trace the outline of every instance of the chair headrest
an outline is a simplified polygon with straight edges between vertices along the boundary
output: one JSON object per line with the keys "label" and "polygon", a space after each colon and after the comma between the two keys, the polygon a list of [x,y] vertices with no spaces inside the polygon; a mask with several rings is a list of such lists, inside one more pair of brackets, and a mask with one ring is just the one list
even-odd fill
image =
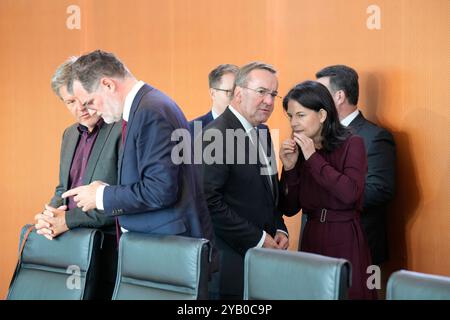
{"label": "chair headrest", "polygon": [[[89,252],[94,240],[95,235],[104,237],[101,231],[95,229],[81,228],[76,228],[57,237],[52,240],[49,240],[43,236],[36,233],[34,229],[29,235],[23,250],[21,259],[22,263],[30,264],[43,265],[58,268],[66,268],[71,265],[75,265],[79,267],[81,271],[87,271],[90,259],[86,259],[87,253]],[[20,242],[22,242],[24,233],[29,226],[26,226],[22,229]]]}
{"label": "chair headrest", "polygon": [[395,272],[390,276],[387,287],[387,300],[450,300],[450,277],[414,272],[405,270],[402,270]]}
{"label": "chair headrest", "polygon": [[[320,255],[302,252],[298,252],[269,249],[254,249],[248,251],[245,258],[246,282],[245,287],[248,288],[248,280],[252,283],[250,290],[251,290],[252,299],[266,299],[266,297],[259,297],[258,294],[263,294],[269,287],[271,291],[270,296],[275,296],[281,299],[338,299],[341,285],[341,277],[343,272],[349,272],[348,277],[343,277],[350,281],[351,277],[351,265],[347,260],[328,257]],[[350,286],[350,282],[344,285]]]}
{"label": "chair headrest", "polygon": [[202,251],[205,246],[209,247],[209,241],[205,239],[168,235],[154,235],[138,233],[126,233],[121,237],[120,244],[119,261],[126,261],[126,263],[120,265],[122,276],[146,281],[163,283],[178,286],[182,286],[195,289],[197,280],[200,274],[199,268],[200,264]]}

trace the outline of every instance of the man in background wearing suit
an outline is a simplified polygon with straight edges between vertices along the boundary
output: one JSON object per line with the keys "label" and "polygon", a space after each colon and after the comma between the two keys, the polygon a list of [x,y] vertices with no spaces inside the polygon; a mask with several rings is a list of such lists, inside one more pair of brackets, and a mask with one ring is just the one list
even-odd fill
{"label": "man in background wearing suit", "polygon": [[221,64],[211,71],[208,76],[209,87],[209,91],[212,102],[212,106],[211,111],[202,116],[190,121],[189,125],[192,137],[194,134],[194,126],[195,122],[201,123],[201,128],[205,128],[208,124],[221,115],[229,104],[232,98],[234,82],[239,69],[236,65],[230,64]]}
{"label": "man in background wearing suit", "polygon": [[[275,159],[268,131],[259,126],[268,120],[274,108],[274,102],[277,97],[278,82],[275,69],[269,65],[256,62],[242,67],[237,75],[232,102],[222,114],[205,128],[204,135],[220,132],[222,137],[227,136],[226,131],[234,131],[237,136],[241,131],[245,139],[238,142],[233,139],[234,143],[224,142],[221,158],[211,164],[203,163],[202,168],[204,192],[213,223],[218,248],[220,252],[220,271],[213,276],[211,296],[222,299],[243,299],[243,279],[244,257],[247,250],[254,247],[287,249],[288,245],[287,229],[280,213],[277,209],[278,193],[278,177],[275,170],[263,175],[263,167],[268,168],[268,158]],[[253,164],[248,158],[253,147],[264,152]],[[267,132],[258,134],[267,138],[265,151],[256,133],[261,129]],[[238,163],[237,158],[245,157],[245,163]],[[203,150],[209,147],[209,142],[204,142]],[[272,161],[272,167],[277,167]],[[230,163],[229,156],[233,155]]]}
{"label": "man in background wearing suit", "polygon": [[73,65],[73,94],[89,109],[96,110],[106,123],[122,122],[124,144],[119,159],[119,168],[118,183],[108,185],[101,181],[95,181],[89,185],[76,188],[64,193],[63,197],[73,196],[78,205],[84,212],[95,208],[103,211],[106,216],[117,216],[123,231],[130,231],[146,233],[179,235],[195,237],[213,238],[211,222],[204,199],[197,190],[200,182],[196,177],[193,165],[184,163],[176,164],[170,156],[176,144],[171,138],[175,129],[185,129],[188,133],[188,124],[181,110],[172,99],[157,89],[137,80],[123,64],[111,53],[97,50],[80,57]]}
{"label": "man in background wearing suit", "polygon": [[60,196],[66,190],[98,180],[113,184],[117,183],[117,167],[119,151],[121,140],[121,128],[119,124],[107,124],[97,115],[90,111],[75,97],[67,92],[67,84],[71,75],[71,68],[74,58],[59,66],[52,78],[51,85],[56,95],[62,100],[77,122],[64,131],[62,142],[60,160],[59,183],[56,187],[54,196],[43,212],[35,216],[37,233],[43,235],[51,240],[70,229],[81,227],[98,228],[104,232],[104,237],[101,260],[101,275],[103,283],[99,298],[110,298],[114,287],[117,262],[117,256],[114,227],[114,219],[106,216],[95,209],[84,212],[78,207],[72,197],[64,199]]}
{"label": "man in background wearing suit", "polygon": [[69,127],[64,131],[61,148],[60,162],[59,183],[56,187],[54,196],[46,206],[43,213],[36,215],[36,224],[37,232],[51,239],[70,229],[81,227],[101,228],[113,225],[114,219],[107,217],[96,209],[85,212],[78,208],[72,197],[64,200],[61,196],[63,192],[75,187],[100,179],[108,183],[116,184],[117,180],[117,166],[121,136],[121,126],[116,124],[106,124],[100,117],[81,105],[80,100],[67,92],[67,83],[71,75],[71,65],[76,60],[72,59],[59,66],[51,80],[52,88],[56,95],[62,100],[77,122]]}
{"label": "man in background wearing suit", "polygon": [[361,221],[368,240],[372,256],[372,263],[379,265],[388,259],[388,249],[386,225],[386,212],[388,203],[393,199],[395,188],[395,170],[396,148],[392,134],[388,131],[367,120],[357,106],[359,93],[358,75],[354,69],[343,65],[328,66],[316,73],[316,79],[329,89],[334,99],[341,123],[345,126],[352,128],[353,132],[364,139],[368,161],[368,171],[366,179],[363,208],[361,216]]}

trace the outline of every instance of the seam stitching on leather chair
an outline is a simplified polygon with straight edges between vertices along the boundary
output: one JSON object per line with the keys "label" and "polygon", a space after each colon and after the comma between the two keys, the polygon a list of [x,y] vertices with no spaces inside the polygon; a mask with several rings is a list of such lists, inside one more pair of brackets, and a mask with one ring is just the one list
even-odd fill
{"label": "seam stitching on leather chair", "polygon": [[124,276],[122,276],[122,283],[127,284],[134,285],[142,287],[160,289],[167,291],[177,292],[184,293],[195,294],[195,289],[187,287],[164,284],[156,282],[145,280],[141,280],[128,277]]}

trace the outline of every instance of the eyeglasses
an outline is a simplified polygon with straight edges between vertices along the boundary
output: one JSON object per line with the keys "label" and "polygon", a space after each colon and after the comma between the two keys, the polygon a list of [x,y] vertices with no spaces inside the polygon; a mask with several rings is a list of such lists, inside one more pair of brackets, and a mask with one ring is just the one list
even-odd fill
{"label": "eyeglasses", "polygon": [[282,97],[278,95],[278,92],[276,91],[271,91],[265,88],[261,88],[255,89],[247,87],[241,87],[245,89],[251,90],[257,93],[259,97],[263,98],[268,95],[275,99],[276,98],[281,99]]}
{"label": "eyeglasses", "polygon": [[212,88],[212,89],[225,92],[228,96],[231,95],[232,91],[232,89],[226,89],[216,88]]}

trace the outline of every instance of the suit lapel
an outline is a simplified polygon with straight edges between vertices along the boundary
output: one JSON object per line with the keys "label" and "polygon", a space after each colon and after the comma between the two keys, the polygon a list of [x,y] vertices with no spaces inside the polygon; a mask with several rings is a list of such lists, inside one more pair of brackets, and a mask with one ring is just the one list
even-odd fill
{"label": "suit lapel", "polygon": [[[277,195],[277,184],[274,180],[275,175],[269,175],[271,176],[261,174],[261,170],[263,169],[263,165],[260,161],[258,164],[259,170],[260,175],[266,187],[266,188],[270,193],[275,202]],[[267,130],[267,140],[266,142],[267,150],[264,150],[260,144],[259,148],[260,146],[266,154],[266,156],[269,161],[272,160],[276,161],[275,160],[273,152],[273,148],[270,133],[268,127],[259,125],[261,126],[258,126],[258,130],[264,129]],[[271,156],[269,158],[269,154],[270,152]]]}
{"label": "suit lapel", "polygon": [[[241,129],[245,134],[245,130],[243,126],[239,120],[231,111],[228,107],[224,110],[223,116],[227,123],[226,129],[230,128],[234,130]],[[238,139],[238,143],[241,147],[247,154],[248,156],[249,151],[245,144],[243,145],[241,140]],[[249,141],[250,144],[249,138],[247,135],[245,141]],[[226,132],[224,132],[224,137],[226,140]]]}
{"label": "suit lapel", "polygon": [[360,131],[366,120],[363,115],[361,111],[359,111],[359,113],[355,119],[349,124],[349,127],[356,133],[358,133]]}
{"label": "suit lapel", "polygon": [[119,149],[118,162],[118,174],[117,179],[119,186],[121,183],[121,171],[122,167],[123,153],[124,146],[121,142]]}
{"label": "suit lapel", "polygon": [[73,126],[68,130],[66,138],[64,139],[64,143],[62,147],[61,154],[62,152],[61,161],[61,167],[60,178],[63,184],[63,189],[68,190],[69,181],[70,175],[70,170],[75,151],[79,140],[80,135],[77,129],[77,126]]}
{"label": "suit lapel", "polygon": [[[233,114],[228,107],[223,114],[228,123],[227,128],[237,129],[241,129],[245,131],[245,130],[238,118]],[[252,166],[255,170],[260,178],[261,178],[266,189],[272,196],[273,199],[274,193],[270,184],[269,179],[273,178],[261,174],[262,165],[259,161],[258,163]],[[250,153],[250,149],[254,146],[247,134],[246,141],[248,141],[247,147],[243,145],[239,139],[238,142],[245,151],[247,160]]]}
{"label": "suit lapel", "polygon": [[227,128],[236,129],[240,129],[244,130],[244,128],[240,121],[239,120],[228,107],[227,107],[223,113],[223,116],[226,120],[227,124]]}
{"label": "suit lapel", "polygon": [[121,145],[119,153],[118,172],[118,182],[120,185],[121,181],[121,174],[122,170],[123,158],[124,148],[130,136],[130,134],[133,124],[133,120],[141,100],[144,95],[150,91],[154,89],[153,88],[147,84],[144,84],[140,89],[136,95],[132,103],[131,109],[130,110],[130,114],[127,125],[125,141],[124,141],[123,145]]}
{"label": "suit lapel", "polygon": [[278,181],[277,164],[274,150],[274,146],[273,146],[269,129],[267,126],[268,136],[268,146],[270,151],[270,155],[269,160],[272,160],[273,162],[272,166],[276,169],[274,174],[270,176],[270,178],[272,182],[273,189],[273,193],[274,203],[277,204],[278,202]]}
{"label": "suit lapel", "polygon": [[206,114],[204,124],[205,122],[204,126],[205,126],[214,120],[212,113],[212,111],[210,111]]}
{"label": "suit lapel", "polygon": [[83,183],[88,184],[92,182],[92,177],[98,161],[102,151],[105,145],[105,141],[106,141],[114,125],[107,125],[105,122],[100,129],[90,155],[85,174],[83,178]]}

